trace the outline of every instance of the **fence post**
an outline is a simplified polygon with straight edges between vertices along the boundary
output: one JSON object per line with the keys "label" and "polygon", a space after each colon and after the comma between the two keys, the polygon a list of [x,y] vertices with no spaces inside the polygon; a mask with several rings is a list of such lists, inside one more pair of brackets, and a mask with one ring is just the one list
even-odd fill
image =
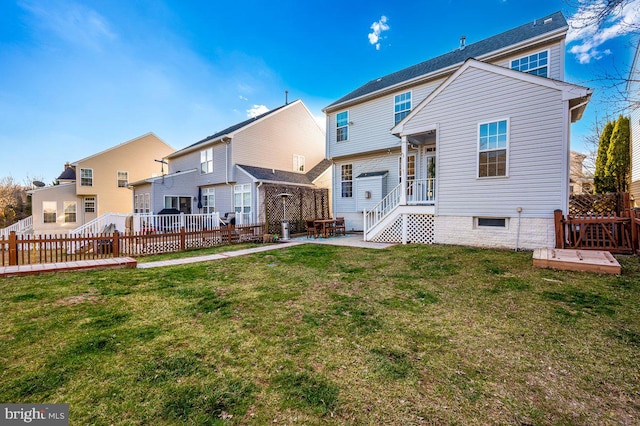
{"label": "fence post", "polygon": [[562,210],[556,209],[554,212],[554,216],[555,238],[555,249],[564,249],[564,236],[563,217]]}
{"label": "fence post", "polygon": [[15,231],[11,231],[9,235],[9,265],[11,266],[18,265],[17,237]]}
{"label": "fence post", "polygon": [[631,230],[631,246],[633,252],[640,253],[640,244],[638,232],[638,228],[640,224],[640,219],[636,217],[637,210],[633,209],[629,211],[630,222]]}
{"label": "fence post", "polygon": [[115,229],[113,235],[113,247],[112,251],[113,257],[119,257],[119,233],[117,229]]}
{"label": "fence post", "polygon": [[185,228],[183,224],[180,229],[180,250],[183,251],[185,250],[186,245],[186,241]]}

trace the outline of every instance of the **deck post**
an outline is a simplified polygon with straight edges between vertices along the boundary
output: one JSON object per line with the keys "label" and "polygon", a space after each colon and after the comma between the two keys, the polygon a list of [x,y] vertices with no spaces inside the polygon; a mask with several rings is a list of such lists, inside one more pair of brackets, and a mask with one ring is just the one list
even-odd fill
{"label": "deck post", "polygon": [[565,244],[564,232],[563,221],[563,214],[561,209],[555,209],[554,212],[555,241],[555,249],[563,249]]}
{"label": "deck post", "polygon": [[400,205],[404,206],[407,205],[408,179],[407,180],[408,166],[408,139],[406,135],[401,136],[401,186],[400,201]]}
{"label": "deck post", "polygon": [[9,235],[9,265],[12,266],[18,265],[17,237],[15,231],[11,231]]}
{"label": "deck post", "polygon": [[632,208],[629,212],[631,231],[631,247],[633,252],[640,253],[640,244],[638,232],[638,228],[640,227],[640,217],[637,216],[638,210]]}

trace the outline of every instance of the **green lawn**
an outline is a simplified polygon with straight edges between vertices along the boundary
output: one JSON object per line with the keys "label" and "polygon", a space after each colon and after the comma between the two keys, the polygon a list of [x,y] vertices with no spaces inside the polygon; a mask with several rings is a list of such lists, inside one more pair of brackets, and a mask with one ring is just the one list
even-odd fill
{"label": "green lawn", "polygon": [[445,246],[400,245],[383,251],[309,244],[220,261],[157,269],[72,272],[0,280],[0,402],[70,403],[70,424],[403,424],[639,424],[640,418],[640,267],[637,257],[619,257],[624,269],[622,277],[533,269],[531,254]]}

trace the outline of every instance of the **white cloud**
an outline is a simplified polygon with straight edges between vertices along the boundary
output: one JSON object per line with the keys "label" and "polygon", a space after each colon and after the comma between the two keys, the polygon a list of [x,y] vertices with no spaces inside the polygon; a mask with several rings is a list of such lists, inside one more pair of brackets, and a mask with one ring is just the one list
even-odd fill
{"label": "white cloud", "polygon": [[248,98],[245,97],[241,95],[239,95],[239,99],[243,100],[244,101],[248,101]]}
{"label": "white cloud", "polygon": [[264,105],[253,105],[253,107],[246,111],[247,113],[247,117],[249,118],[253,118],[264,113],[268,112],[270,110]]}
{"label": "white cloud", "polygon": [[380,19],[372,24],[370,29],[374,30],[368,34],[368,37],[370,44],[375,46],[376,50],[380,50],[381,45],[380,40],[384,38],[381,34],[385,31],[389,30],[391,28],[387,24],[388,19],[386,16],[382,15]]}
{"label": "white cloud", "polygon": [[107,19],[94,10],[86,6],[72,2],[58,1],[53,1],[44,6],[30,0],[23,0],[18,3],[20,7],[31,14],[37,27],[53,33],[58,37],[74,44],[78,44],[98,50],[105,41],[115,39],[116,35],[111,28]]}
{"label": "white cloud", "polygon": [[569,50],[581,64],[589,63],[611,53],[608,49],[602,50],[598,48],[607,41],[630,33],[640,27],[640,0],[631,0],[623,3],[621,7],[614,9],[613,13],[599,28],[595,22],[599,12],[606,5],[600,0],[594,3],[587,4],[583,2],[575,14],[568,19],[570,27],[566,39],[567,43],[576,43]]}

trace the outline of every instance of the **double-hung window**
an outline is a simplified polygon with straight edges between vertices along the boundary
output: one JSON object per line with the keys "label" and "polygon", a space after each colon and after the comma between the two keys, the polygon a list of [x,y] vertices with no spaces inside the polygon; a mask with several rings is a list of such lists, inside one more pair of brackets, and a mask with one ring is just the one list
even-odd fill
{"label": "double-hung window", "polygon": [[93,184],[93,170],[88,168],[80,168],[81,172],[80,174],[81,178],[80,182],[81,186],[92,186]]}
{"label": "double-hung window", "polygon": [[508,131],[509,123],[507,119],[503,120],[478,124],[478,177],[499,177],[507,175],[508,141]]}
{"label": "double-hung window", "polygon": [[251,212],[251,184],[242,184],[240,185],[234,185],[234,210],[236,215],[243,214],[246,216],[242,219],[249,219],[249,215]]}
{"label": "double-hung window", "polygon": [[121,188],[126,188],[128,185],[128,172],[126,171],[117,171],[117,186]]}
{"label": "double-hung window", "polygon": [[348,141],[348,134],[349,116],[348,111],[344,111],[337,114],[336,117],[336,142]]}
{"label": "double-hung window", "polygon": [[213,148],[208,148],[200,152],[200,170],[202,174],[209,173],[213,173]]}
{"label": "double-hung window", "polygon": [[57,203],[54,201],[43,201],[43,223],[56,223],[57,215]]}
{"label": "double-hung window", "polygon": [[298,172],[304,172],[305,170],[305,157],[301,155],[294,154],[293,157],[293,171]]}
{"label": "double-hung window", "polygon": [[202,204],[204,213],[213,213],[215,210],[215,192],[214,188],[202,188]]}
{"label": "double-hung window", "polygon": [[96,211],[96,198],[94,197],[85,197],[84,200],[84,209],[85,213],[95,213]]}
{"label": "double-hung window", "polygon": [[352,198],[353,182],[353,177],[352,164],[346,164],[341,166],[341,196],[344,198]]}
{"label": "double-hung window", "polygon": [[548,77],[548,51],[545,50],[528,56],[511,61],[511,69],[516,70],[543,77]]}
{"label": "double-hung window", "polygon": [[63,203],[64,213],[64,219],[65,223],[75,223],[76,221],[77,204],[74,200],[73,202],[66,201]]}
{"label": "double-hung window", "polygon": [[411,92],[407,92],[394,96],[394,116],[395,124],[399,123],[403,119],[408,115],[411,110]]}

